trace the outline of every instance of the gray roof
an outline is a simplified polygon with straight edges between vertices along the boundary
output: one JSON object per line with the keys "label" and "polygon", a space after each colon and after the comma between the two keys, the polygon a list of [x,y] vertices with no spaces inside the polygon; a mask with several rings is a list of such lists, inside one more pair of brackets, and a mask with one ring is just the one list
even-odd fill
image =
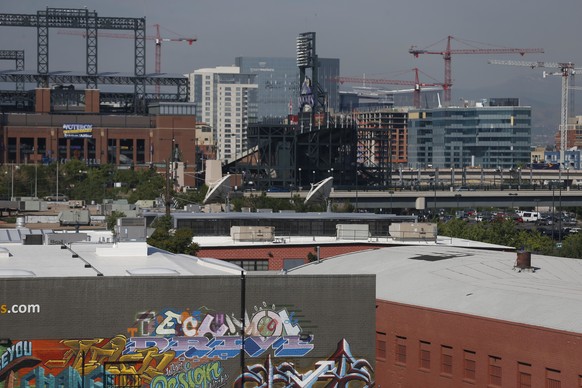
{"label": "gray roof", "polygon": [[24,236],[29,235],[42,235],[54,232],[50,229],[37,229],[19,228],[14,229],[0,229],[0,243],[8,243],[21,242],[24,240]]}
{"label": "gray roof", "polygon": [[533,270],[521,270],[514,268],[517,258],[516,253],[457,247],[422,246],[402,246],[360,252],[339,256],[290,270],[287,274],[376,274],[377,299],[419,306],[568,331],[582,333],[582,314],[580,307],[582,300],[582,260],[535,255],[531,255]]}

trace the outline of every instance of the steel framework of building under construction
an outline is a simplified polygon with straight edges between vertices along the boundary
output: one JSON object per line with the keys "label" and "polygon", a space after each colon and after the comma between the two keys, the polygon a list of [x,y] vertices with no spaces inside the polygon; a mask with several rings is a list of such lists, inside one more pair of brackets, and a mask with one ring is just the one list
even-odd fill
{"label": "steel framework of building under construction", "polygon": [[[97,89],[98,84],[123,85],[131,85],[134,89],[134,93],[101,93],[100,98],[101,102],[115,103],[136,113],[145,113],[148,101],[158,100],[175,101],[188,101],[188,79],[182,76],[165,77],[158,74],[146,75],[146,44],[145,18],[101,17],[94,11],[83,9],[47,8],[34,14],[0,14],[0,27],[31,27],[37,29],[37,73],[28,73],[24,71],[24,56],[22,52],[22,62],[17,62],[16,71],[0,71],[0,82],[15,82],[16,90],[0,90],[0,102],[5,110],[30,109],[34,106],[34,93],[25,91],[23,83],[32,82],[41,87],[48,87],[52,84],[84,84],[87,89]],[[86,37],[86,74],[78,75],[67,72],[49,72],[49,28],[61,28],[84,29]],[[97,46],[98,30],[128,30],[134,32],[134,75],[112,74],[99,74],[98,69]],[[178,92],[159,95],[146,92],[146,85],[160,85],[175,86]],[[55,93],[55,98],[63,98],[81,102],[85,96],[81,93],[77,93],[72,89],[63,89],[61,93]],[[7,52],[0,59],[11,59],[10,55],[16,54]]]}

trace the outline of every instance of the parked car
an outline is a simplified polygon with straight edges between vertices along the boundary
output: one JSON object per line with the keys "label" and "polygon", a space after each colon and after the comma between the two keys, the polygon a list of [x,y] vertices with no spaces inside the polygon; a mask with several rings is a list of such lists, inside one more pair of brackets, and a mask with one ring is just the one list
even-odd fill
{"label": "parked car", "polygon": [[59,193],[55,193],[57,194],[52,194],[45,197],[44,198],[45,201],[49,201],[53,202],[60,201],[64,202],[69,201],[69,199],[66,195]]}
{"label": "parked car", "polygon": [[518,213],[523,219],[524,222],[536,222],[541,219],[541,216],[539,212],[527,212],[523,211],[525,212],[521,212],[521,214]]}

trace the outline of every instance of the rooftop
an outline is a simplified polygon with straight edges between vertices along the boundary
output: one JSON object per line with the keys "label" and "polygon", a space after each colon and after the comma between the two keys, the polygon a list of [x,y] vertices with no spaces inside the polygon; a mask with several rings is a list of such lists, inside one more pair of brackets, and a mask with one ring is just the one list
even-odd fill
{"label": "rooftop", "polygon": [[[147,245],[145,242],[103,243],[78,242],[65,245],[42,245],[1,244],[0,249],[0,278],[13,277],[79,277],[112,276],[220,276],[240,275],[242,268],[221,260],[169,253]],[[38,254],[41,249],[43,254]]]}
{"label": "rooftop", "polygon": [[582,260],[535,255],[531,257],[532,269],[520,270],[516,267],[516,253],[447,246],[402,246],[364,251],[340,256],[290,270],[287,274],[376,274],[377,299],[430,308],[573,332],[582,333],[582,313],[579,308],[582,301]]}

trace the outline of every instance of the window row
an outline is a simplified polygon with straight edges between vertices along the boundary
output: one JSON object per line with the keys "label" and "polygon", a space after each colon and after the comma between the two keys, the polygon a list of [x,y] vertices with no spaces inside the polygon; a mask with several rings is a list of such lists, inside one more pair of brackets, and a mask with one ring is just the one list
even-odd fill
{"label": "window row", "polygon": [[[436,345],[422,339],[415,344],[409,343],[408,337],[395,335],[394,340],[394,365],[402,367],[415,366],[421,372],[428,373],[436,370],[443,378],[452,378],[455,374],[465,382],[473,384],[477,383],[478,373],[477,355],[476,351],[469,349],[463,349],[455,354],[455,349],[448,345]],[[514,379],[503,375],[502,358],[496,355],[487,355],[487,365],[483,366],[487,371],[487,381],[488,387],[501,387]],[[517,374],[515,378],[517,382],[517,387],[523,388],[532,387],[532,364],[525,362],[517,361]],[[386,333],[376,332],[376,356],[378,361],[390,362]],[[559,369],[545,368],[545,387],[554,388],[561,388],[561,373]],[[582,376],[578,376],[578,387],[582,387]],[[462,355],[460,359],[455,362],[455,356]]]}

